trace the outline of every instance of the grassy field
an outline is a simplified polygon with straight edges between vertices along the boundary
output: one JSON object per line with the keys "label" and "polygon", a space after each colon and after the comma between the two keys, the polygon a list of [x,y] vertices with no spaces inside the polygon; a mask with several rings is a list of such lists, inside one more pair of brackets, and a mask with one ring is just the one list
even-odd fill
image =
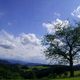
{"label": "grassy field", "polygon": [[[50,79],[46,77],[42,79],[26,79],[29,80],[80,80],[80,71],[75,71],[74,73],[75,77],[71,78],[67,77],[69,78],[60,78],[54,79]],[[40,67],[39,66],[39,68],[40,68]],[[69,72],[68,73],[69,75]],[[77,78],[77,76],[78,76],[78,77]]]}
{"label": "grassy field", "polygon": [[73,78],[67,78],[55,79],[23,79],[26,80],[80,80],[80,77],[75,77]]}
{"label": "grassy field", "polygon": [[29,80],[80,80],[80,77],[75,77],[73,78],[67,78],[55,79],[26,79]]}
{"label": "grassy field", "polygon": [[[54,69],[55,68],[57,67],[55,66],[56,67],[52,66],[53,67],[47,66],[25,66],[17,64],[16,65],[8,64],[8,65],[3,63],[3,64],[0,65],[0,80],[80,80],[80,70],[75,71],[74,74],[74,78],[69,78],[70,74],[69,71],[66,71],[66,74],[65,72],[57,74],[52,73]],[[62,69],[60,68],[58,69],[61,69],[60,73],[62,71],[63,67]]]}
{"label": "grassy field", "polygon": [[80,80],[80,77],[76,77],[74,78],[69,78],[57,79],[48,79],[51,80]]}
{"label": "grassy field", "polygon": [[[26,79],[29,80],[80,80],[80,71],[74,71],[74,76],[76,77],[72,78],[69,78],[69,74],[70,75],[68,71],[67,74],[68,72],[68,77],[64,78],[62,77],[58,77],[55,79],[50,79],[49,77],[45,77],[41,79]],[[31,71],[33,68],[41,69],[45,69],[49,67],[37,66],[38,67],[34,66],[36,67],[31,67],[27,70]]]}

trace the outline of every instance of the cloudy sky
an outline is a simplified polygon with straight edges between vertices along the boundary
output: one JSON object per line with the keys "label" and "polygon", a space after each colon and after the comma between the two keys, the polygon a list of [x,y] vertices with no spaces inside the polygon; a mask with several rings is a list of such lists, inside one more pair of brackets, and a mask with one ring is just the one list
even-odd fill
{"label": "cloudy sky", "polygon": [[80,0],[0,0],[0,58],[5,59],[11,59],[27,61],[32,62],[38,62],[45,63],[46,61],[42,51],[43,51],[43,47],[41,45],[41,37],[48,32],[48,33],[52,33],[55,32],[56,29],[55,28],[58,23],[61,26],[59,27],[64,27],[64,25],[68,25],[70,20],[72,23],[75,20],[80,20]]}

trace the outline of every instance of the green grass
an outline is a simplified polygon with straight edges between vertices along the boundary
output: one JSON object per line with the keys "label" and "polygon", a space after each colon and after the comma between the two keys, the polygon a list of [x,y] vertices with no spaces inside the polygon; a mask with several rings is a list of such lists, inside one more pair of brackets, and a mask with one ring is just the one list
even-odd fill
{"label": "green grass", "polygon": [[29,69],[24,69],[27,71],[32,71],[32,69],[36,69],[35,68],[39,70],[49,68],[45,66],[31,66],[33,67],[29,67]]}
{"label": "green grass", "polygon": [[[54,79],[46,79],[48,78],[40,79],[22,79],[25,80],[80,80],[80,77],[76,77],[72,78],[66,78]],[[20,79],[19,78],[19,80],[20,80]]]}
{"label": "green grass", "polygon": [[[45,76],[40,79],[38,79],[38,78],[35,73],[35,69],[36,71],[39,70],[43,70],[48,68],[50,67],[44,66],[34,66],[27,68],[25,66],[25,68],[19,65],[16,66],[18,67],[14,66],[2,65],[0,67],[0,80],[15,80],[13,79],[17,80],[80,80],[80,71],[75,71],[74,73],[75,77],[73,78],[69,78],[70,72],[69,74],[69,70],[66,75],[65,77],[65,74],[61,74],[61,76],[57,75],[56,75],[55,79],[53,75],[53,74],[48,75],[50,76]],[[24,79],[23,75],[19,75],[21,74],[25,74],[24,75],[28,72],[29,72],[34,76],[31,78],[35,78],[33,79]],[[7,78],[6,79],[6,77],[7,77]],[[8,79],[9,78],[11,79]]]}
{"label": "green grass", "polygon": [[[80,71],[74,71],[74,73],[75,77],[73,78],[69,78],[70,73],[68,72],[67,71],[68,75],[68,77],[67,75],[65,79],[64,76],[62,73],[62,77],[59,77],[59,75],[56,79],[52,79],[47,76],[41,79],[24,79],[27,80],[80,80]],[[31,67],[26,71],[33,71],[31,70],[35,68],[40,69],[44,69],[48,67],[38,66],[37,67],[33,66],[35,67]]]}
{"label": "green grass", "polygon": [[[27,79],[28,80],[80,80],[80,77],[76,77],[72,78],[64,78],[52,79],[46,79],[48,78],[40,79]],[[25,79],[25,80],[26,80],[26,79]]]}
{"label": "green grass", "polygon": [[33,68],[40,69],[45,69],[49,67],[46,66],[33,66],[29,68],[35,69]]}
{"label": "green grass", "polygon": [[48,79],[51,80],[80,80],[80,77],[75,77],[73,78],[68,78],[56,79]]}

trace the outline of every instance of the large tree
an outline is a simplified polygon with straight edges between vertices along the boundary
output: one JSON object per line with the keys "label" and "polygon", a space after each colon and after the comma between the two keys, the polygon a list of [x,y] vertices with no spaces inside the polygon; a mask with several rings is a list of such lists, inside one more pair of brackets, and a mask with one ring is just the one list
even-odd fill
{"label": "large tree", "polygon": [[79,58],[80,52],[79,54],[80,50],[80,25],[78,25],[75,27],[73,27],[69,25],[69,27],[64,28],[66,27],[60,28],[53,34],[46,34],[44,37],[42,43],[43,41],[43,46],[44,44],[46,48],[44,50],[45,56],[52,60],[54,60],[56,58],[58,62],[67,62],[68,65],[69,63],[70,69],[70,75],[71,77],[74,76],[73,64],[74,62],[79,60]]}

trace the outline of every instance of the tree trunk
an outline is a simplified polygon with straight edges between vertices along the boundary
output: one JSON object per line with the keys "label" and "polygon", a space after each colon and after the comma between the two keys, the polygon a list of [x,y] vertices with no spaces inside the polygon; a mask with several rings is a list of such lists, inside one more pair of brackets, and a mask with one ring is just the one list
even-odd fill
{"label": "tree trunk", "polygon": [[71,55],[70,58],[70,77],[74,77],[74,73],[73,64],[73,60]]}

